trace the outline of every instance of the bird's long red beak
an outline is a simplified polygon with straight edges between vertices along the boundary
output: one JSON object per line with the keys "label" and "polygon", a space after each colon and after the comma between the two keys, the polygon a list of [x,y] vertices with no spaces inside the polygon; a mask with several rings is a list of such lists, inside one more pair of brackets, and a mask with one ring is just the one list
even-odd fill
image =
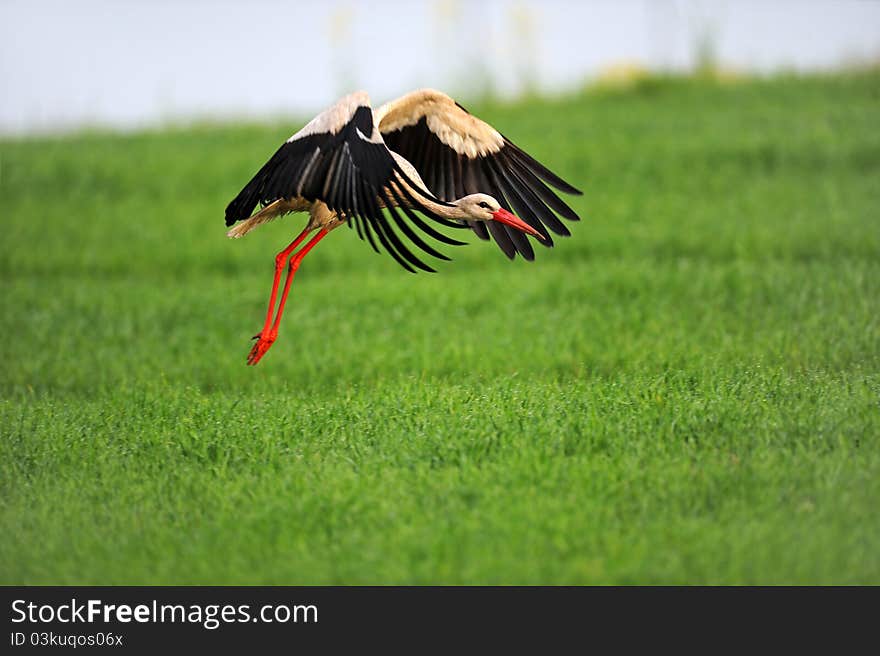
{"label": "bird's long red beak", "polygon": [[502,208],[500,208],[492,214],[494,220],[536,237],[543,242],[544,239],[543,235],[531,226],[515,215]]}

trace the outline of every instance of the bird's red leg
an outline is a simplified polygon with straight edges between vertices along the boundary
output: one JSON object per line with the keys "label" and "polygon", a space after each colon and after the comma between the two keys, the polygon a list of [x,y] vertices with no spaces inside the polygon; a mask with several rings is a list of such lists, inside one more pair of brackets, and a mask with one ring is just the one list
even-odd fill
{"label": "bird's red leg", "polygon": [[284,287],[275,317],[275,322],[270,325],[275,298],[280,278],[279,258],[284,254],[285,258],[294,247],[304,238],[306,233],[301,234],[291,245],[276,258],[276,272],[267,320],[262,332],[258,336],[258,340],[249,353],[248,360],[248,365],[255,365],[269,349],[276,339],[280,321],[294,275],[305,255],[329,232],[325,229],[321,229],[301,250],[291,257]]}
{"label": "bird's red leg", "polygon": [[291,258],[288,272],[278,309],[272,329],[273,332],[277,334],[277,332],[292,280],[301,263],[305,256],[328,232],[326,229],[321,229],[304,247]]}
{"label": "bird's red leg", "polygon": [[291,253],[306,237],[310,233],[307,227],[283,250],[276,255],[275,260],[275,270],[272,289],[269,301],[266,319],[262,331],[253,337],[261,342],[268,341],[268,343],[263,350],[267,350],[274,338],[269,340],[270,329],[281,273]]}
{"label": "bird's red leg", "polygon": [[272,289],[269,302],[266,320],[260,335],[267,334],[271,324],[281,273],[291,253],[305,238],[309,233],[309,229],[305,228],[284,250],[277,254],[275,261],[275,271]]}

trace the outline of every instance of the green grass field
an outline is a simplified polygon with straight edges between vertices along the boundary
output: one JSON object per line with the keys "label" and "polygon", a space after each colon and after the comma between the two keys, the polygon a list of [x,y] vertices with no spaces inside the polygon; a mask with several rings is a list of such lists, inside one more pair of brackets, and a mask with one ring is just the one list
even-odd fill
{"label": "green grass field", "polygon": [[341,228],[309,255],[295,282],[279,340],[256,369],[244,366],[250,338],[262,326],[275,255],[302,226],[302,217],[288,217],[235,242],[224,238],[224,206],[297,124],[179,128],[126,136],[102,134],[0,142],[2,313],[0,317],[0,584],[429,584],[880,583],[880,72],[736,82],[650,79],[625,90],[595,90],[566,98],[470,107],[586,193],[572,203],[585,219],[552,250],[539,249],[537,262],[507,261],[492,243],[445,249],[454,259],[434,275],[410,275]]}

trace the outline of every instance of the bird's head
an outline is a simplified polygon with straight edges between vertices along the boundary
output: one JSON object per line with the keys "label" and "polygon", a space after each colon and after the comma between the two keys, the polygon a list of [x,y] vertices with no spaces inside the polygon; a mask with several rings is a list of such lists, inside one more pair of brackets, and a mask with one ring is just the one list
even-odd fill
{"label": "bird's head", "polygon": [[543,240],[543,236],[535,229],[518,217],[500,206],[499,202],[494,198],[486,194],[478,193],[465,196],[453,203],[465,214],[465,219],[475,221],[497,221]]}

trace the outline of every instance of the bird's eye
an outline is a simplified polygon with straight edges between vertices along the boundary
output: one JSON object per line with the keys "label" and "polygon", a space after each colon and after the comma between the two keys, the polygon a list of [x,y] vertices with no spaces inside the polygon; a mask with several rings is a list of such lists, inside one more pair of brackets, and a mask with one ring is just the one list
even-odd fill
{"label": "bird's eye", "polygon": [[479,206],[482,208],[488,209],[489,207],[488,203],[487,203],[484,201],[479,203]]}

